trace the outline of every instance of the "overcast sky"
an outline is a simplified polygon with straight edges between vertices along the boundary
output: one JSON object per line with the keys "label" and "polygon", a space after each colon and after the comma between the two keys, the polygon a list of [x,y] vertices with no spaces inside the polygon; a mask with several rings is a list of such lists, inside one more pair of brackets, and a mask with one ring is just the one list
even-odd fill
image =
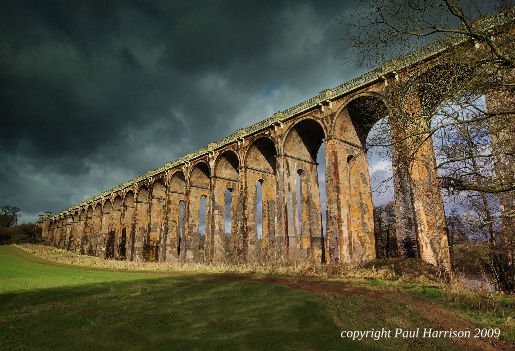
{"label": "overcast sky", "polygon": [[345,30],[337,20],[338,15],[351,15],[359,11],[360,1],[217,1],[109,2],[95,2],[12,1],[2,5],[0,20],[0,204],[21,207],[21,222],[36,220],[37,215],[45,211],[57,212],[219,139],[315,95],[324,89],[334,87],[365,72],[344,48],[340,39]]}

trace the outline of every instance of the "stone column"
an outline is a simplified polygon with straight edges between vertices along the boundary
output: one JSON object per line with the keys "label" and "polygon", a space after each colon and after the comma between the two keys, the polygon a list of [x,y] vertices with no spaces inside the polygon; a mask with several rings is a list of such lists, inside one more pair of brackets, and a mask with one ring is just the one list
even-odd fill
{"label": "stone column", "polygon": [[[276,172],[276,178],[275,182],[276,186],[275,203],[275,213],[276,225],[274,226],[275,232],[273,247],[272,249],[275,251],[275,260],[279,263],[283,263],[287,261],[289,256],[289,246],[290,246],[288,233],[287,212],[287,199],[285,191],[284,193],[285,183],[284,173],[285,165],[285,157],[277,157],[276,160],[277,167]],[[278,135],[277,140],[277,147],[280,147],[282,143],[282,139]],[[282,154],[281,148],[277,151]]]}
{"label": "stone column", "polygon": [[135,205],[136,203],[134,193],[131,191],[124,196],[123,205],[122,222],[122,236],[123,234],[123,229],[125,229],[126,238],[126,242],[125,253],[127,261],[134,261],[134,248],[136,232],[135,215]]}
{"label": "stone column", "polygon": [[154,262],[159,261],[159,252],[160,240],[163,235],[165,214],[166,214],[166,190],[164,184],[159,180],[153,184],[151,193],[150,194],[149,214],[150,218],[149,223],[149,232],[147,240],[145,244],[147,260]]}
{"label": "stone column", "polygon": [[[163,260],[170,262],[175,262],[179,260],[179,241],[181,238],[181,233],[184,229],[185,219],[185,206],[183,209],[183,218],[182,229],[180,226],[180,202],[185,203],[184,187],[181,192],[169,189],[168,193],[167,218],[167,230],[163,252],[165,253]],[[181,245],[180,250],[182,253],[184,242]]]}
{"label": "stone column", "polygon": [[326,201],[327,229],[326,229],[328,253],[327,262],[351,263],[350,247],[349,212],[349,182],[347,165],[348,151],[345,151],[348,146],[335,139],[328,139],[326,142],[326,178],[327,196]]}
{"label": "stone column", "polygon": [[99,237],[100,247],[101,249],[100,256],[105,258],[106,254],[109,236],[109,228],[111,224],[111,213],[112,207],[108,199],[104,204],[102,212],[101,228]]}
{"label": "stone column", "polygon": [[59,221],[58,231],[57,242],[57,247],[62,249],[63,247],[64,249],[64,243],[66,239],[66,224],[64,218],[61,218]]}
{"label": "stone column", "polygon": [[111,209],[110,223],[109,232],[113,232],[115,240],[114,247],[114,254],[113,258],[118,259],[119,257],[121,239],[122,231],[123,227],[121,213],[122,215],[122,209],[121,198],[117,197],[114,201],[112,211]]}
{"label": "stone column", "polygon": [[76,249],[76,247],[78,239],[79,227],[79,213],[77,212],[73,214],[71,226],[70,235],[70,236],[68,240],[68,245],[67,249],[74,252]]}
{"label": "stone column", "polygon": [[[409,165],[407,161],[407,150],[403,150],[406,146],[394,143],[392,150],[392,164],[394,188],[394,197],[396,221],[396,229],[397,243],[400,256],[405,257],[419,257],[418,240],[418,233],[415,209],[414,206],[412,187],[410,176]],[[392,137],[395,138],[396,132],[392,129]],[[402,139],[400,135],[397,139]]]}
{"label": "stone column", "polygon": [[73,218],[72,218],[71,214],[67,214],[65,219],[64,228],[64,234],[62,244],[61,244],[63,249],[67,249],[68,251],[68,243],[69,245],[72,229]]}
{"label": "stone column", "polygon": [[262,184],[262,239],[261,248],[263,252],[261,259],[272,260],[276,260],[275,253],[276,255],[276,224],[277,220],[276,207],[277,202],[276,181],[275,176],[269,175]]}
{"label": "stone column", "polygon": [[213,178],[212,181],[213,190],[211,196],[211,203],[213,222],[212,220],[213,228],[213,260],[216,262],[222,262],[225,256],[224,244],[225,240],[225,193],[227,189],[225,180]]}
{"label": "stone column", "polygon": [[143,261],[144,259],[143,255],[144,243],[147,238],[149,230],[149,194],[148,190],[144,188],[140,188],[136,195],[135,218],[135,233],[133,245],[133,252],[132,256],[134,261]]}
{"label": "stone column", "polygon": [[231,195],[231,237],[229,242],[228,247],[229,252],[225,251],[225,255],[231,254],[232,256],[237,255],[237,242],[238,238],[241,234],[239,224],[240,218],[242,215],[242,210],[240,207],[240,200],[239,200],[241,185],[241,176],[238,185],[231,189]]}
{"label": "stone column", "polygon": [[[442,195],[436,167],[436,160],[432,140],[428,135],[429,127],[423,117],[418,97],[408,99],[409,103],[405,109],[404,121],[401,128],[393,122],[392,128],[394,185],[396,209],[397,231],[397,236],[400,254],[406,257],[419,255],[423,260],[446,270],[450,270],[451,267]],[[412,247],[415,242],[415,248]]]}
{"label": "stone column", "polygon": [[38,223],[37,223],[41,230],[42,239],[44,243],[47,243],[48,238],[49,234],[50,221],[46,213],[43,215],[39,215],[38,219]]}
{"label": "stone column", "polygon": [[298,260],[301,246],[299,235],[297,207],[296,170],[295,168],[284,154],[277,157],[278,168],[277,170],[279,181],[278,199],[282,205],[281,216],[282,220],[280,224],[284,234],[283,255],[284,260]]}
{"label": "stone column", "polygon": [[185,215],[184,246],[184,252],[181,247],[181,258],[186,262],[199,262],[200,258],[199,245],[200,245],[199,222],[200,196],[206,191],[195,187],[188,187],[186,194]]}
{"label": "stone column", "polygon": [[247,217],[248,213],[247,190],[247,169],[244,167],[240,167],[239,176],[240,184],[238,191],[235,222],[236,231],[234,240],[236,259],[237,263],[242,263],[246,262],[248,249],[247,244],[248,237],[247,224],[248,219]]}
{"label": "stone column", "polygon": [[261,178],[259,174],[247,168],[245,170],[246,175],[245,177],[244,204],[244,214],[243,218],[244,222],[244,228],[242,240],[242,258],[244,262],[250,262],[255,258],[255,254],[258,236],[257,225],[258,227],[257,208],[257,195],[256,191],[257,187],[257,181]]}
{"label": "stone column", "polygon": [[352,260],[355,263],[359,263],[376,258],[375,245],[373,211],[370,182],[367,158],[364,150],[356,150],[352,157],[348,162],[349,172],[350,177],[349,182],[350,199],[349,204],[350,217],[351,243],[350,241]]}

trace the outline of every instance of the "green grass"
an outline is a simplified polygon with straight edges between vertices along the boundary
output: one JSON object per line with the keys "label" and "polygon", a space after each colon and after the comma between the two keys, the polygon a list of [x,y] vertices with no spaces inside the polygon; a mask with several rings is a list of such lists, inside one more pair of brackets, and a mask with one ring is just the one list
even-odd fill
{"label": "green grass", "polygon": [[483,328],[500,328],[501,332],[501,339],[515,344],[515,296],[492,292],[481,292],[462,289],[458,290],[439,286],[434,286],[417,283],[400,283],[395,281],[375,280],[354,280],[353,282],[366,286],[382,288],[393,292],[398,291],[420,297],[426,300],[437,304],[453,312],[458,316],[469,321],[478,327]]}
{"label": "green grass", "polygon": [[502,332],[502,339],[515,343],[515,296],[496,293],[490,293],[461,290],[457,291],[449,289],[445,289],[417,284],[405,284],[400,286],[401,289],[411,294],[419,296],[427,300],[432,301],[452,311],[457,315],[472,322],[478,327],[491,328],[500,328]]}
{"label": "green grass", "polygon": [[24,261],[14,256],[4,247],[0,247],[0,349],[76,350],[155,349],[290,349],[294,350],[323,348],[329,350],[345,347],[360,348],[355,343],[339,340],[339,330],[319,299],[310,293],[277,285],[257,282],[155,274],[92,271],[71,267],[52,267]]}
{"label": "green grass", "polygon": [[16,248],[0,246],[0,350],[234,350],[375,350],[414,350],[461,349],[447,339],[391,339],[354,341],[340,338],[341,330],[363,330],[400,327],[408,329],[430,326],[429,322],[421,317],[417,310],[403,304],[397,298],[388,299],[352,294],[347,295],[316,293],[264,282],[224,279],[202,275],[135,273],[91,270],[69,265],[51,266],[29,262],[13,255],[13,251],[30,259],[42,261]]}

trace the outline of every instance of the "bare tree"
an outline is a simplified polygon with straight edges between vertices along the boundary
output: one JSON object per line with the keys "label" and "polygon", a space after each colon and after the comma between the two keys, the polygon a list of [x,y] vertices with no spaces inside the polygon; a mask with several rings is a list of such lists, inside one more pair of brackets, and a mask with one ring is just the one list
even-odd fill
{"label": "bare tree", "polygon": [[[435,136],[440,183],[446,194],[475,214],[469,218],[486,237],[490,245],[490,257],[484,261],[500,290],[515,290],[515,249],[514,245],[515,187],[515,36],[515,9],[512,1],[483,2],[440,0],[371,0],[368,11],[363,12],[359,20],[342,18],[347,32],[344,39],[349,47],[354,49],[361,62],[377,65],[388,59],[387,65],[395,64],[402,56],[428,45],[440,48],[440,54],[406,68],[400,77],[387,87],[385,101],[389,108],[389,121],[395,143],[401,143],[408,150],[400,161],[408,168]],[[392,143],[385,133],[378,133],[374,140],[369,141],[373,145],[388,145]]]}
{"label": "bare tree", "polygon": [[376,244],[376,258],[386,258],[397,257],[397,247],[395,229],[395,210],[393,201],[384,205],[375,207],[374,208],[374,228]]}
{"label": "bare tree", "polygon": [[16,207],[6,205],[0,208],[0,228],[3,228],[15,226],[17,223],[20,209]]}

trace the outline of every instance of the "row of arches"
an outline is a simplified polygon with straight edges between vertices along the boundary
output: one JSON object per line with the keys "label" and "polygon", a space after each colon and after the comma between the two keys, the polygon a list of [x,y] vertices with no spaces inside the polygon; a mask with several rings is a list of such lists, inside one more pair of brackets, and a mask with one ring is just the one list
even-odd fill
{"label": "row of arches", "polygon": [[[339,110],[332,113],[305,116],[277,125],[248,138],[242,138],[217,154],[201,156],[195,163],[187,163],[158,177],[104,201],[97,203],[51,223],[49,229],[51,241],[60,246],[95,255],[129,260],[205,262],[231,260],[239,262],[271,260],[275,261],[308,260],[315,262],[341,261],[351,263],[369,260],[375,257],[372,202],[365,142],[368,133],[375,122],[388,113],[381,99],[371,93],[348,101]],[[323,179],[319,179],[321,169],[325,170]]]}

